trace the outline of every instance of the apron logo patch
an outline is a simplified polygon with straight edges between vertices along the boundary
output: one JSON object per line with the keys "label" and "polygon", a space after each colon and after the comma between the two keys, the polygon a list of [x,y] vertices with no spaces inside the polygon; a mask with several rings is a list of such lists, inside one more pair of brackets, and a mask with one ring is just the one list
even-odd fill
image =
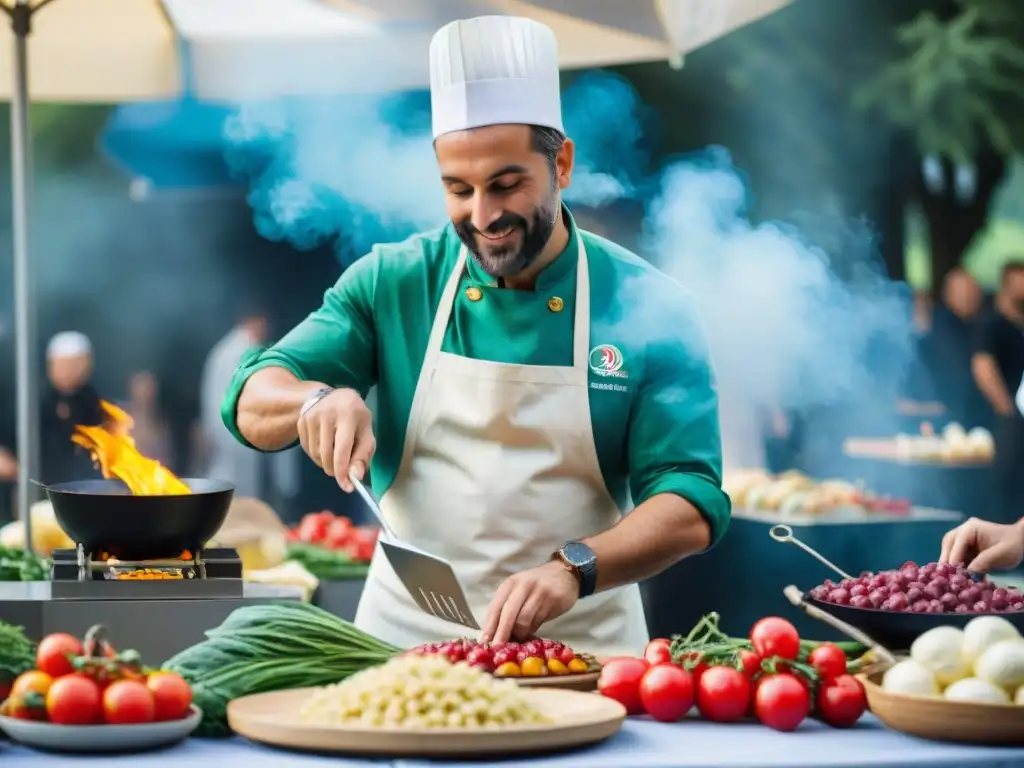
{"label": "apron logo patch", "polygon": [[628,373],[622,369],[623,363],[623,356],[619,349],[611,345],[599,345],[592,349],[589,356],[589,364],[591,369],[595,374],[605,377],[628,378]]}

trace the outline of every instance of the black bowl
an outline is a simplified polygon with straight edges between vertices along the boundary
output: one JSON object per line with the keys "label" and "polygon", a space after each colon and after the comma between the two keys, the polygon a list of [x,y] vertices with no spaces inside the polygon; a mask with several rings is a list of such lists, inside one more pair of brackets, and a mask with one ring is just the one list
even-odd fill
{"label": "black bowl", "polygon": [[91,554],[105,553],[121,560],[142,560],[176,558],[185,550],[193,552],[203,547],[217,532],[226,518],[234,491],[232,484],[216,480],[183,478],[182,481],[194,492],[188,495],[156,496],[132,495],[120,480],[86,480],[48,486],[46,490],[53,507],[57,521],[70,538]]}
{"label": "black bowl", "polygon": [[805,596],[806,602],[859,629],[881,645],[894,652],[907,650],[916,638],[930,629],[941,626],[951,626],[962,628],[970,621],[979,616],[997,616],[1007,619],[1024,635],[1024,611],[1000,613],[917,613],[884,611],[878,609],[836,605]]}

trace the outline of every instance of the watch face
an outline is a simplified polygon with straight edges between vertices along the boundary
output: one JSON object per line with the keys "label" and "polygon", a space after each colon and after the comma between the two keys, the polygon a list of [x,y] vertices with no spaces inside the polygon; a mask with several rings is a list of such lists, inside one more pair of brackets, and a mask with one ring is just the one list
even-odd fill
{"label": "watch face", "polygon": [[570,542],[563,546],[561,551],[566,560],[572,565],[577,567],[581,567],[591,562],[594,558],[594,554],[592,550],[584,544],[577,542]]}

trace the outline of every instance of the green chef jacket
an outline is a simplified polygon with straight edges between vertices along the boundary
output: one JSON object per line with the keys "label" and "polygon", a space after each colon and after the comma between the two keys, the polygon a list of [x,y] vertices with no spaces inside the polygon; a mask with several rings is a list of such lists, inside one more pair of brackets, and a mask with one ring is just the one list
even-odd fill
{"label": "green chef jacket", "polygon": [[[704,336],[693,307],[692,297],[678,284],[635,255],[594,234],[580,231],[587,252],[591,291],[589,399],[599,464],[608,489],[623,509],[630,498],[637,505],[656,494],[675,493],[694,504],[710,524],[713,544],[725,534],[730,516],[730,500],[721,487],[721,446],[715,385]],[[222,415],[226,426],[245,444],[236,422],[237,402],[246,379],[259,369],[278,366],[303,379],[356,390],[364,396],[377,384],[377,450],[370,467],[373,490],[380,497],[394,481],[401,459],[406,429],[431,327],[443,290],[458,258],[461,242],[451,224],[396,244],[379,245],[345,271],[335,285],[326,291],[322,305],[270,349],[253,351],[242,361],[223,400]],[[535,292],[501,288],[469,257],[454,303],[442,350],[456,355],[509,364],[571,366],[578,247],[571,217],[567,217],[572,230],[567,248],[537,279]],[[606,345],[612,347],[612,363],[622,363],[613,376],[601,364]],[[474,302],[466,294],[474,286],[483,294]]]}

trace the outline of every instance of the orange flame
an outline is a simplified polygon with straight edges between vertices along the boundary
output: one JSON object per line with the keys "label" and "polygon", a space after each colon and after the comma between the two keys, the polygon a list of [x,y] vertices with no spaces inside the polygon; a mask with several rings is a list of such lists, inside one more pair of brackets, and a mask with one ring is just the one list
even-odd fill
{"label": "orange flame", "polygon": [[122,480],[133,495],[184,495],[192,493],[188,486],[158,462],[140,454],[130,433],[135,423],[130,415],[112,403],[101,401],[101,405],[108,418],[108,426],[76,426],[72,441],[88,450],[99,465],[104,478]]}

